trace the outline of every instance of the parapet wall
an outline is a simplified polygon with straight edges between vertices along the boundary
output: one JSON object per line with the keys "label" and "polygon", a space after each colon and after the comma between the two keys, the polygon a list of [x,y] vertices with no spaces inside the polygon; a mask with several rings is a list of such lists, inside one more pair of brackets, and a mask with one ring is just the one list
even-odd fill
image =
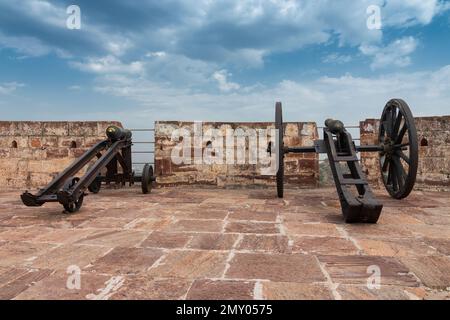
{"label": "parapet wall", "polygon": [[[450,116],[445,116],[441,117],[426,117],[414,118],[418,133],[419,153],[419,163],[416,187],[420,189],[450,190]],[[362,163],[369,180],[372,185],[381,185],[378,153],[361,153],[361,159]],[[377,143],[379,128],[379,120],[371,119],[367,119],[360,123],[360,128],[361,144],[372,144]]]}
{"label": "parapet wall", "polygon": [[106,128],[110,125],[122,126],[119,122],[29,122],[0,121],[0,189],[42,188],[52,180],[54,176],[64,169],[76,158],[80,156],[89,148],[99,141],[105,139]]}
{"label": "parapet wall", "polygon": [[[206,136],[210,129],[219,130],[225,137],[227,130],[235,132],[257,132],[261,130],[274,129],[274,123],[230,123],[206,122],[201,125],[202,142],[195,144],[194,139],[194,122],[158,121],[155,125],[155,171],[158,178],[158,185],[163,186],[186,185],[212,185],[221,187],[260,186],[275,186],[275,176],[263,175],[262,172],[265,165],[258,162],[252,165],[249,159],[250,146],[248,137],[245,142],[246,160],[245,165],[236,161],[230,164],[226,159],[227,153],[223,153],[223,164],[197,164],[193,162],[189,164],[175,164],[172,160],[172,150],[181,142],[172,140],[172,135],[175,130],[185,129],[191,133],[190,149],[193,157],[196,151],[202,154],[211,143]],[[318,154],[288,154],[285,159],[285,181],[287,185],[302,187],[317,187],[319,182],[319,175]],[[286,123],[284,142],[286,146],[292,147],[299,146],[312,146],[314,140],[318,138],[316,123]],[[237,159],[237,137],[233,143],[233,159]],[[263,150],[267,150],[268,141],[264,141],[264,145],[260,146]],[[226,150],[227,146],[226,138],[220,143]]]}

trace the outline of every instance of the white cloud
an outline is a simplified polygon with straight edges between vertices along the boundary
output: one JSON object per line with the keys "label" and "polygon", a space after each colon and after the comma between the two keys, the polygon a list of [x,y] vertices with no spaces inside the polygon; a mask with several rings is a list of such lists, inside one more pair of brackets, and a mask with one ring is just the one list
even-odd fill
{"label": "white cloud", "polygon": [[352,61],[352,57],[349,55],[342,55],[335,53],[333,53],[326,56],[322,59],[322,62],[326,63],[341,64],[350,63],[348,62]]}
{"label": "white cloud", "polygon": [[355,77],[349,74],[339,77],[320,77],[314,80],[302,82],[285,80],[272,87],[256,86],[248,90],[237,90],[232,93],[224,91],[217,93],[199,92],[186,87],[176,87],[128,75],[104,77],[98,80],[95,90],[104,94],[122,97],[134,102],[126,112],[115,114],[115,117],[122,119],[125,125],[134,126],[144,125],[157,120],[193,120],[216,121],[272,121],[275,101],[283,101],[286,121],[315,121],[320,124],[327,118],[340,118],[348,124],[356,124],[361,120],[367,118],[378,118],[386,102],[392,98],[403,98],[410,104],[416,116],[450,114],[450,65],[432,72],[398,73],[373,78]]}
{"label": "white cloud", "polygon": [[372,45],[362,45],[359,50],[365,55],[374,57],[371,66],[372,69],[379,69],[388,67],[393,66],[401,67],[405,67],[411,64],[411,60],[410,56],[416,49],[418,45],[418,41],[412,37],[405,37],[394,41],[388,45],[384,47],[376,46]]}
{"label": "white cloud", "polygon": [[[383,30],[368,30],[366,26],[367,15],[366,10],[369,5],[379,5],[382,9],[383,26],[387,28],[429,24],[435,16],[448,9],[449,5],[446,1],[430,0],[342,0],[338,1],[320,0],[311,1],[277,0],[264,1],[254,0],[198,0],[192,6],[192,0],[175,0],[156,4],[152,1],[127,4],[126,6],[108,2],[108,9],[112,14],[106,17],[101,7],[80,3],[83,21],[81,30],[74,32],[66,32],[65,23],[67,16],[64,5],[42,0],[25,0],[18,2],[0,0],[0,7],[12,11],[22,23],[33,27],[29,34],[8,34],[8,41],[3,41],[3,45],[22,51],[43,55],[52,52],[63,52],[67,56],[76,55],[87,49],[92,51],[87,54],[93,56],[113,55],[119,57],[140,51],[152,52],[156,49],[172,54],[184,55],[194,60],[213,61],[225,68],[227,64],[255,68],[263,66],[265,58],[274,53],[294,51],[311,44],[325,44],[337,39],[341,45],[349,45],[354,46],[379,44],[382,39]],[[126,19],[116,19],[123,12],[128,17],[136,16],[132,23],[125,23]],[[145,19],[143,12],[157,12],[158,16]],[[40,33],[39,39],[29,41]]]}
{"label": "white cloud", "polygon": [[147,57],[152,57],[150,58],[157,57],[164,57],[166,56],[166,52],[162,51],[157,51],[155,52],[150,52],[145,55]]}
{"label": "white cloud", "polygon": [[0,86],[0,94],[1,94],[5,95],[10,94],[20,88],[26,86],[22,83],[14,82],[8,82],[6,83],[1,83]]}
{"label": "white cloud", "polygon": [[87,72],[101,74],[119,73],[132,74],[137,74],[142,73],[143,69],[143,63],[140,61],[136,61],[128,63],[124,63],[117,58],[111,55],[99,58],[89,58],[82,62],[71,62],[70,65],[75,68]]}
{"label": "white cloud", "polygon": [[0,47],[7,48],[13,48],[20,54],[24,57],[37,57],[46,55],[52,52],[52,48],[48,46],[38,39],[33,37],[23,36],[24,37],[7,36],[0,31]]}
{"label": "white cloud", "polygon": [[223,92],[229,92],[234,90],[238,90],[240,87],[240,85],[236,83],[230,82],[229,82],[227,77],[232,75],[225,70],[219,70],[221,71],[217,71],[213,74],[213,78],[218,82],[219,89]]}

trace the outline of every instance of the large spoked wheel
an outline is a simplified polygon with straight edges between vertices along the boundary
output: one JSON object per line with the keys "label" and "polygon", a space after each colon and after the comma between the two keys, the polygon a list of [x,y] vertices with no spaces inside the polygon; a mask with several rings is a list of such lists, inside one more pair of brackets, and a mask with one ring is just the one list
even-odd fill
{"label": "large spoked wheel", "polygon": [[[84,198],[84,194],[82,194],[78,199],[77,201],[72,201],[68,203],[63,205],[65,212],[70,213],[74,213],[78,211],[79,211],[82,206]],[[73,178],[69,178],[65,184],[63,188],[64,191],[68,191],[72,188],[78,183],[80,179],[77,177]]]}
{"label": "large spoked wheel", "polygon": [[379,138],[379,142],[384,150],[380,154],[380,167],[382,179],[386,189],[392,198],[397,199],[405,199],[411,192],[415,184],[418,166],[418,143],[417,132],[412,113],[406,102],[400,99],[395,99],[388,102],[383,112],[380,123]]}
{"label": "large spoked wheel", "polygon": [[279,198],[283,198],[284,194],[284,144],[283,140],[284,136],[284,128],[282,116],[282,106],[281,102],[277,102],[276,105],[275,123],[275,127],[277,131],[278,136],[277,147],[277,153],[278,168],[276,176],[277,188],[277,194]]}
{"label": "large spoked wheel", "polygon": [[142,190],[143,194],[148,194],[151,192],[154,173],[153,168],[150,164],[146,164],[144,167],[142,175],[142,183],[141,181]]}

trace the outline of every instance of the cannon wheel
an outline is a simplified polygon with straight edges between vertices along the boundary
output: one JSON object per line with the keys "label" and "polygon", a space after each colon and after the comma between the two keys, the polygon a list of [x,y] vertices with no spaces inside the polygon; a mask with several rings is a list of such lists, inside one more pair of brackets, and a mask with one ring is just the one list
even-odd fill
{"label": "cannon wheel", "polygon": [[281,102],[277,102],[276,104],[275,123],[275,127],[278,133],[278,139],[277,143],[278,149],[277,159],[278,163],[278,168],[276,176],[277,188],[277,193],[279,198],[283,198],[284,194],[284,140],[283,142],[284,134],[284,128],[282,116],[282,106]]}
{"label": "cannon wheel", "polygon": [[405,199],[411,192],[415,184],[418,166],[418,143],[417,132],[412,113],[406,102],[400,99],[393,99],[387,103],[381,116],[379,135],[379,143],[385,149],[380,154],[380,168],[382,179],[386,189],[392,198],[397,199]]}
{"label": "cannon wheel", "polygon": [[[95,180],[88,186],[88,190],[92,193],[94,194],[98,194],[100,191],[102,186],[102,182],[100,178],[99,178],[101,174],[99,171],[99,173]],[[95,164],[91,164],[88,168],[87,171],[89,171],[92,167]]]}
{"label": "cannon wheel", "polygon": [[[79,211],[82,206],[84,198],[84,194],[82,194],[78,199],[77,201],[62,205],[67,213],[74,213],[78,211]],[[80,178],[76,177],[72,177],[68,179],[63,188],[64,192],[69,190],[79,182]]]}
{"label": "cannon wheel", "polygon": [[142,175],[142,183],[141,181],[142,190],[143,194],[147,194],[151,192],[152,187],[153,177],[154,173],[153,168],[150,164],[146,164],[144,167]]}

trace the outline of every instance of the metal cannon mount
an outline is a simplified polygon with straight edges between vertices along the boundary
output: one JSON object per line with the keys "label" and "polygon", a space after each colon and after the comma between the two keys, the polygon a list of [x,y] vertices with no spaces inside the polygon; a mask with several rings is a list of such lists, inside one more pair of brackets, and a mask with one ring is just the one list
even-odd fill
{"label": "metal cannon mount", "polygon": [[[109,184],[112,182],[124,187],[127,182],[130,186],[137,182],[141,182],[142,190],[144,194],[151,193],[152,182],[156,180],[153,174],[153,167],[148,164],[145,165],[141,176],[137,177],[132,170],[132,155],[131,151],[132,143],[132,135],[131,131],[114,126],[109,126],[106,131],[107,139],[96,144],[56,177],[43,189],[41,189],[35,196],[27,191],[21,195],[22,202],[27,206],[33,207],[40,206],[48,202],[58,202],[62,205],[67,213],[73,213],[78,211],[81,207],[87,190],[93,193],[98,193],[103,183]],[[87,165],[88,167],[85,174],[81,177],[76,177]],[[106,168],[106,174],[101,173],[105,170]]]}
{"label": "metal cannon mount", "polygon": [[339,120],[328,119],[323,130],[323,140],[315,140],[314,146],[289,148],[284,146],[283,140],[285,127],[283,122],[281,102],[276,104],[275,125],[279,133],[276,141],[278,168],[276,176],[278,197],[283,198],[284,188],[284,156],[289,153],[308,153],[327,154],[336,188],[340,201],[343,215],[346,223],[377,223],[381,213],[383,206],[375,197],[362,170],[357,156],[357,152],[378,152],[382,182],[391,197],[398,200],[406,198],[412,192],[416,179],[418,164],[418,145],[417,132],[411,111],[406,102],[400,99],[393,99],[386,104],[381,117],[378,139],[378,144],[370,145],[356,146],[351,135],[345,128],[344,124]]}

